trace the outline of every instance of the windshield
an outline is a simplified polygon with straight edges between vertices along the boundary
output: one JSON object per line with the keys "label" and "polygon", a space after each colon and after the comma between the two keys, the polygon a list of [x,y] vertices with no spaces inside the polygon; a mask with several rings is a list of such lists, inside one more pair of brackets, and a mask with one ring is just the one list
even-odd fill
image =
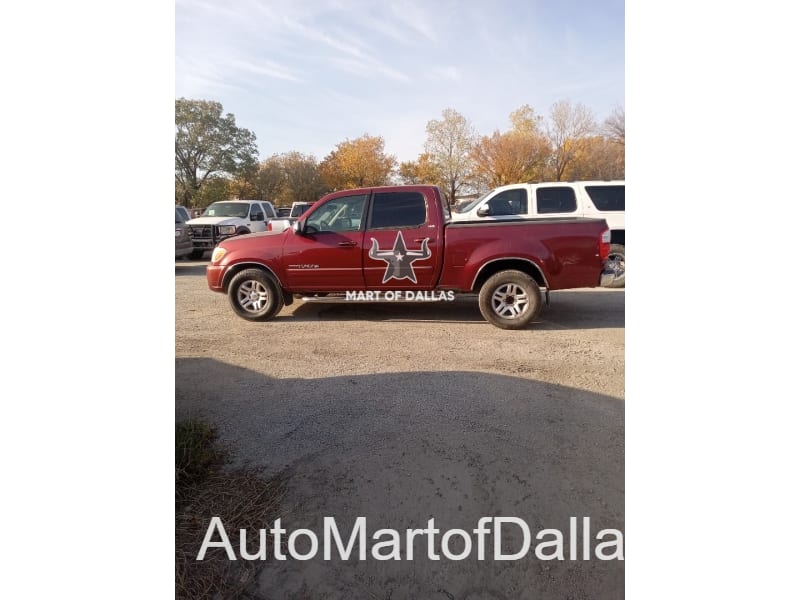
{"label": "windshield", "polygon": [[455,206],[451,208],[452,212],[459,213],[465,213],[469,211],[476,206],[486,198],[492,190],[490,190],[479,197],[461,206],[462,207]]}
{"label": "windshield", "polygon": [[248,203],[224,202],[216,202],[207,207],[202,216],[215,217],[232,217],[245,218],[248,216],[250,207]]}
{"label": "windshield", "polygon": [[294,205],[291,210],[291,217],[300,217],[311,205],[310,203],[306,203],[308,204]]}

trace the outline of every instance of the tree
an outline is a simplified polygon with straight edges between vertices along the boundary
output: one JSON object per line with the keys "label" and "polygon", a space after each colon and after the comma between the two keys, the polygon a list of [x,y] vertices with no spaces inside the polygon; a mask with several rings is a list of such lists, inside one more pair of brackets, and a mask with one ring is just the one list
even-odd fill
{"label": "tree", "polygon": [[260,164],[255,178],[256,196],[258,200],[268,200],[274,203],[280,196],[286,186],[285,175],[281,155],[275,154]]}
{"label": "tree", "polygon": [[258,156],[254,134],[246,129],[237,127],[234,116],[229,113],[223,116],[222,105],[218,102],[180,98],[175,101],[175,123],[176,127],[175,148],[175,172],[177,193],[182,196],[184,204],[192,206],[192,200],[208,180],[216,176],[226,174],[232,176],[239,176],[243,169],[255,164]]}
{"label": "tree", "polygon": [[616,107],[610,116],[605,120],[603,132],[608,138],[616,143],[621,144],[624,148],[625,142],[625,113],[624,108]]}
{"label": "tree", "polygon": [[624,147],[618,143],[604,136],[592,136],[584,139],[572,162],[567,167],[564,173],[564,180],[608,180],[625,179]]}
{"label": "tree", "polygon": [[295,202],[315,202],[328,190],[323,180],[315,157],[311,155],[304,155],[296,151],[285,153],[282,157],[282,166],[284,174],[285,185],[281,198],[286,205]]}
{"label": "tree", "polygon": [[541,130],[542,116],[536,115],[531,105],[525,104],[514,111],[508,116],[512,127],[512,131],[527,134],[541,134]]}
{"label": "tree", "polygon": [[596,130],[596,126],[593,115],[587,107],[578,102],[574,107],[568,100],[561,100],[552,105],[550,113],[550,121],[547,126],[547,134],[551,147],[552,154],[551,161],[552,174],[555,181],[561,181],[566,170],[580,151],[584,140]]}
{"label": "tree", "polygon": [[230,199],[233,195],[230,185],[230,180],[226,177],[219,176],[207,179],[199,191],[192,199],[192,206],[200,208],[204,208],[216,201],[225,200]]}
{"label": "tree", "polygon": [[421,153],[416,161],[409,161],[401,163],[399,167],[399,176],[402,183],[408,185],[425,184],[442,186],[443,177],[440,171],[430,155],[426,153]]}
{"label": "tree", "polygon": [[380,186],[388,184],[391,175],[397,164],[396,157],[384,153],[384,140],[381,136],[373,137],[366,134],[354,140],[346,140],[337,144],[336,148],[319,164],[319,171],[325,183],[330,189],[337,190],[358,187]]}
{"label": "tree", "polygon": [[456,195],[466,182],[472,170],[472,160],[470,156],[470,152],[476,140],[476,134],[473,127],[466,118],[453,109],[448,108],[442,111],[442,120],[430,120],[426,127],[427,139],[425,145],[425,150],[440,173],[443,179],[445,195],[451,204],[455,202]]}
{"label": "tree", "polygon": [[512,183],[518,183],[544,178],[548,159],[550,154],[549,143],[540,130],[541,117],[535,115],[531,106],[525,105],[510,113],[511,130],[504,133],[496,131],[490,136],[482,136],[471,152],[476,178],[481,183],[481,187],[496,187]]}

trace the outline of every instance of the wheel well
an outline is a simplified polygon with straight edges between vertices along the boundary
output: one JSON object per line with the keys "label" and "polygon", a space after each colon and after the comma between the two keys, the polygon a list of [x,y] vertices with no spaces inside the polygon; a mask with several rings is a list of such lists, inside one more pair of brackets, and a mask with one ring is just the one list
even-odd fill
{"label": "wheel well", "polygon": [[530,261],[522,259],[503,259],[488,263],[482,268],[474,281],[472,289],[474,292],[478,292],[488,278],[501,271],[511,269],[523,272],[531,276],[540,287],[548,288],[547,283],[539,267]]}
{"label": "wheel well", "polygon": [[613,230],[611,233],[611,243],[614,244],[625,245],[625,229],[621,230]]}
{"label": "wheel well", "polygon": [[282,285],[279,279],[273,271],[261,264],[257,263],[239,263],[229,268],[226,272],[223,278],[222,287],[224,293],[228,294],[228,287],[233,277],[238,273],[244,270],[253,268],[261,270],[272,276],[282,289]]}

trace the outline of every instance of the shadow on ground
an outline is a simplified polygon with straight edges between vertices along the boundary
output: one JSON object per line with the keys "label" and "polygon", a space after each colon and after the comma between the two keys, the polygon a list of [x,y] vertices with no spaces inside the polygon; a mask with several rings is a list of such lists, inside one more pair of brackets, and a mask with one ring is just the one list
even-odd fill
{"label": "shadow on ground", "polygon": [[[311,528],[322,542],[323,516],[333,516],[344,535],[348,535],[357,516],[366,517],[368,536],[378,529],[424,528],[431,517],[439,529],[474,529],[481,516],[515,516],[527,522],[533,536],[544,527],[564,531],[566,559],[569,554],[569,517],[591,517],[591,537],[604,528],[624,529],[624,405],[617,399],[529,379],[472,372],[414,372],[283,380],[209,359],[192,358],[176,360],[176,418],[200,416],[218,424],[220,435],[242,463],[261,469],[266,478],[280,474],[288,479],[287,500],[282,512],[286,529]],[[417,538],[414,561],[340,560],[334,548],[334,560],[322,560],[322,549],[314,560],[265,561],[252,598],[429,598],[456,599],[521,598],[560,599],[566,598],[617,599],[624,597],[624,562],[584,560],[542,561],[531,554],[517,561],[477,560],[475,548],[466,560],[429,560],[425,538]],[[513,551],[522,541],[513,531],[502,539],[505,551]]]}
{"label": "shadow on ground", "polygon": [[206,268],[210,261],[182,261],[176,260],[175,265],[175,276],[201,276],[205,279]]}

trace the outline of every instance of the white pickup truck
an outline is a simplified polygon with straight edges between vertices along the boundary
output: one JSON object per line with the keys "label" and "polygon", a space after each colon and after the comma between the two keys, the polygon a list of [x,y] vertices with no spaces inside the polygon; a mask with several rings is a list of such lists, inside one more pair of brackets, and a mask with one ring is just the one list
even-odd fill
{"label": "white pickup truck", "polygon": [[268,230],[274,232],[281,232],[291,227],[293,223],[314,204],[311,202],[293,202],[290,213],[287,217],[282,218],[278,218],[271,220],[268,226]]}
{"label": "white pickup truck", "polygon": [[206,250],[212,250],[222,240],[235,235],[267,231],[269,222],[276,217],[276,210],[270,201],[244,200],[228,200],[215,202],[208,206],[202,215],[187,222],[192,240],[193,248],[190,259],[200,259]]}
{"label": "white pickup truck", "polygon": [[624,259],[625,255],[625,181],[594,181],[527,183],[513,184],[499,187],[453,211],[450,218],[454,222],[481,222],[520,219],[531,219],[573,217],[605,218],[611,232],[611,249],[606,268],[615,275],[609,278],[604,287],[625,287]]}

